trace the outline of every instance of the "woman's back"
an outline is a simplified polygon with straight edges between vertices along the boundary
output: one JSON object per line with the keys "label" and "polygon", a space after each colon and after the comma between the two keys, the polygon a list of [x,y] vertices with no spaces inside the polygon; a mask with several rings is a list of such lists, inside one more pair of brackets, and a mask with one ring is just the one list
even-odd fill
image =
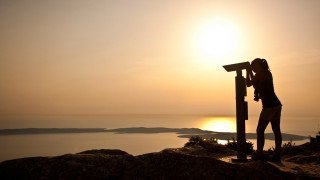
{"label": "woman's back", "polygon": [[263,74],[264,78],[256,84],[256,87],[259,93],[262,103],[263,108],[267,108],[276,107],[280,105],[282,105],[280,101],[276,95],[274,91],[273,79],[272,74],[269,70],[266,70]]}

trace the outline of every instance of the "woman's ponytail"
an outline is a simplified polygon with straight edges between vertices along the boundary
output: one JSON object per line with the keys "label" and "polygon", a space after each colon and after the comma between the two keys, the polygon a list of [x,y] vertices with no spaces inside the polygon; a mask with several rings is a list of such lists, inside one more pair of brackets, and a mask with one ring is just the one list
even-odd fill
{"label": "woman's ponytail", "polygon": [[269,66],[266,60],[264,59],[261,60],[261,65],[265,70],[269,70],[270,72]]}
{"label": "woman's ponytail", "polygon": [[266,59],[257,58],[253,60],[251,64],[258,63],[263,69],[268,70],[270,71],[268,63],[267,63]]}

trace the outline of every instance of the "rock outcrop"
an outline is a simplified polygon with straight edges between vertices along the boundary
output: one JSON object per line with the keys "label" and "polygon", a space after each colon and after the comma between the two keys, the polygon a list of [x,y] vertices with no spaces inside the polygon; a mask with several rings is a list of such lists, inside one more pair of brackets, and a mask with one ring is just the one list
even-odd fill
{"label": "rock outcrop", "polygon": [[229,163],[220,159],[229,159],[237,153],[223,145],[215,143],[198,143],[192,142],[181,148],[173,148],[165,149],[159,152],[151,153],[135,156],[131,155],[126,152],[115,149],[87,150],[76,154],[68,154],[52,157],[33,157],[10,160],[0,163],[0,178],[3,179],[314,179],[320,179],[319,144],[313,144],[307,143],[300,146],[292,146],[283,149],[284,157],[282,163],[276,163],[260,161],[251,161],[244,163]]}

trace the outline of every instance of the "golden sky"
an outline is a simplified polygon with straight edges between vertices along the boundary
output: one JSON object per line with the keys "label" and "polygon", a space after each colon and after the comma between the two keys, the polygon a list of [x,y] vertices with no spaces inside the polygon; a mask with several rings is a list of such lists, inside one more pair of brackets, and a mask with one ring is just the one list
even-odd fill
{"label": "golden sky", "polygon": [[[84,0],[39,0],[25,1],[12,0],[0,2],[0,114],[78,114],[131,113],[178,113],[230,115],[235,113],[234,73],[227,73],[221,65],[245,61],[250,61],[257,57],[267,58],[273,74],[276,93],[284,105],[284,113],[291,115],[319,115],[320,99],[320,0],[246,1],[205,1],[165,0],[158,1],[142,0],[94,0],[90,1]],[[251,114],[258,114],[262,104],[253,101],[253,90],[249,89],[247,98]]]}

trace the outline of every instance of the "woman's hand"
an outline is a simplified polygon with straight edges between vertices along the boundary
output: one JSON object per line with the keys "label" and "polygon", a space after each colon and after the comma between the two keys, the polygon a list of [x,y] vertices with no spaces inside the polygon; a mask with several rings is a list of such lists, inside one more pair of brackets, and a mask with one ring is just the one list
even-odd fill
{"label": "woman's hand", "polygon": [[254,76],[252,72],[250,65],[246,70],[246,83],[247,87],[249,87],[253,85],[253,82]]}

